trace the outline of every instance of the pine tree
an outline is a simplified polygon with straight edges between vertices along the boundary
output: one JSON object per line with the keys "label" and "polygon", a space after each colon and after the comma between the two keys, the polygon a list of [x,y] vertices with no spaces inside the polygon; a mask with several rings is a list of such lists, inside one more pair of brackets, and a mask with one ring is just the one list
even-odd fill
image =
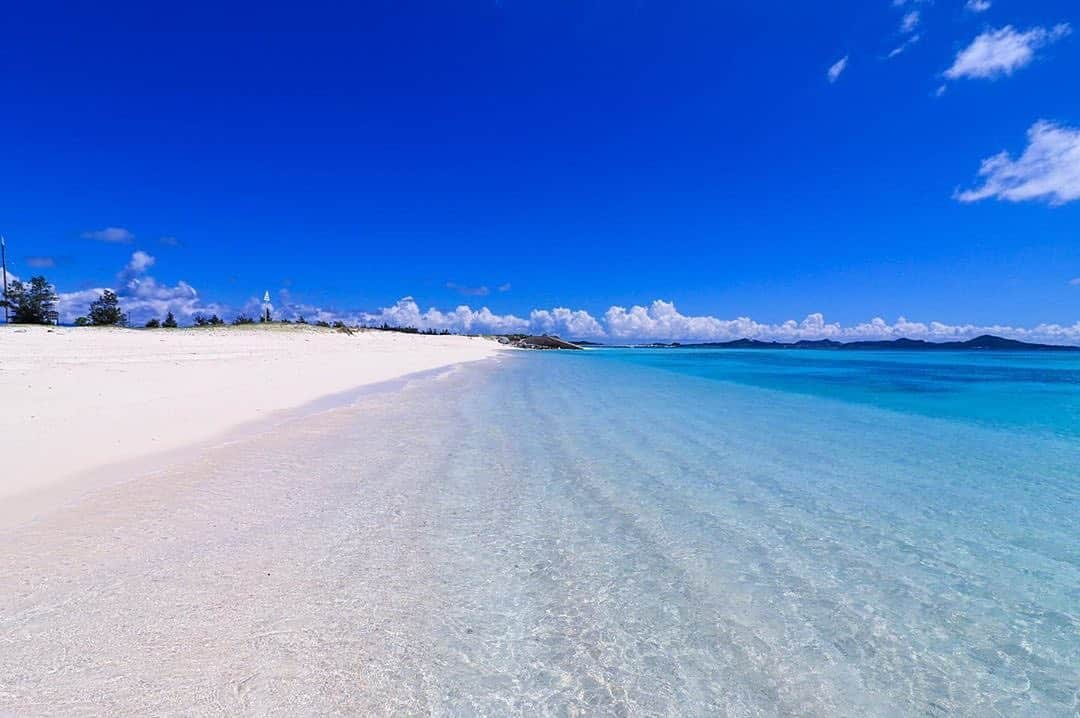
{"label": "pine tree", "polygon": [[91,303],[88,315],[91,324],[95,326],[126,326],[127,318],[120,308],[118,298],[114,291],[106,289],[98,299]]}
{"label": "pine tree", "polygon": [[29,285],[17,279],[11,282],[0,304],[11,309],[10,322],[25,324],[50,324],[49,314],[54,311],[57,295],[44,276],[37,276],[30,279]]}
{"label": "pine tree", "polygon": [[174,312],[169,311],[166,316],[162,323],[162,327],[167,328],[177,328],[177,322],[173,313]]}

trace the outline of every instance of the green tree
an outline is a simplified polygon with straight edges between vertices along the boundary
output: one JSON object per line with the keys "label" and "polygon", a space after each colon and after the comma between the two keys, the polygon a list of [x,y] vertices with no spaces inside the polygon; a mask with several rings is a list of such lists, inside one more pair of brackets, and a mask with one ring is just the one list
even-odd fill
{"label": "green tree", "polygon": [[30,279],[28,284],[18,280],[12,281],[3,296],[3,300],[0,305],[10,309],[10,322],[25,324],[49,324],[49,314],[54,311],[57,299],[56,293],[44,276],[37,276]]}
{"label": "green tree", "polygon": [[166,316],[162,323],[162,327],[167,328],[176,328],[178,325],[173,312],[169,311]]}
{"label": "green tree", "polygon": [[255,320],[249,316],[245,314],[241,313],[233,321],[233,325],[239,325],[254,324]]}
{"label": "green tree", "polygon": [[156,318],[151,318],[145,323],[145,328],[161,328],[161,322]]}
{"label": "green tree", "polygon": [[120,308],[118,298],[114,291],[106,289],[98,299],[91,303],[88,315],[91,324],[95,326],[124,326],[127,322],[126,316]]}
{"label": "green tree", "polygon": [[79,316],[74,321],[74,325],[78,327],[84,327],[90,325],[90,320],[85,316]]}

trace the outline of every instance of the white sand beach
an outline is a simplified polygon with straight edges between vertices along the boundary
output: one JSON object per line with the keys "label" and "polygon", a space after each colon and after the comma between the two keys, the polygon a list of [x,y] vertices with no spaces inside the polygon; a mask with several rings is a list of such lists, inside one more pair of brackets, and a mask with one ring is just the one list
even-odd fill
{"label": "white sand beach", "polygon": [[[66,427],[38,433],[12,421],[3,435],[4,476],[36,474],[36,462],[55,472],[78,455],[114,464],[67,481],[83,488],[30,519],[0,526],[0,716],[531,715],[728,716],[1073,715],[1077,680],[1075,600],[1076,513],[1059,510],[1074,498],[1079,442],[1044,430],[953,419],[790,390],[739,382],[749,364],[756,380],[779,365],[832,392],[821,366],[868,395],[910,379],[908,355],[871,361],[830,351],[799,369],[789,353],[702,353],[689,371],[723,372],[721,380],[684,372],[695,354],[679,351],[540,352],[468,363],[280,412],[268,397],[279,384],[298,401],[361,382],[497,351],[492,341],[376,334],[352,336],[257,327],[220,333],[80,332],[2,334],[6,392],[21,395],[23,420]],[[1025,417],[1048,414],[1041,390],[1015,394],[1015,380],[1040,364],[1065,411],[1075,407],[1075,358],[947,358],[951,371]],[[116,464],[118,454],[83,445],[89,434],[142,448],[156,432],[181,432],[196,444]],[[189,424],[241,422],[258,411],[272,416],[200,442]]]}
{"label": "white sand beach", "polygon": [[[447,447],[461,446],[466,437],[487,441],[490,432],[462,412],[495,369],[479,359],[493,356],[499,345],[489,340],[370,332],[348,336],[327,331],[254,327],[197,332],[76,331],[4,333],[6,393],[19,396],[20,423],[5,413],[4,477],[19,477],[23,493],[0,498],[0,508],[26,507],[25,493],[46,495],[0,527],[0,716],[201,715],[364,715],[421,713],[423,696],[397,688],[421,685],[417,666],[386,629],[410,643],[425,641],[427,621],[445,612],[435,593],[445,550],[465,557],[461,547],[432,533],[433,521],[470,531],[473,524],[444,514],[460,504],[448,499]],[[166,442],[196,442],[184,448],[135,457]],[[350,388],[427,369],[368,390]],[[293,410],[277,408],[346,390]],[[97,471],[76,472],[92,462],[111,462]],[[490,472],[468,472],[461,477],[470,483]],[[49,479],[73,490],[49,491]]]}
{"label": "white sand beach", "polygon": [[325,397],[411,374],[490,357],[501,349],[489,339],[454,336],[425,336],[365,330],[351,335],[315,326],[256,326],[160,330],[23,326],[0,326],[0,434],[2,438],[4,469],[0,483],[0,502],[9,508],[3,513],[19,510],[25,499],[46,494],[70,495],[78,480],[92,470],[206,441],[237,427]]}

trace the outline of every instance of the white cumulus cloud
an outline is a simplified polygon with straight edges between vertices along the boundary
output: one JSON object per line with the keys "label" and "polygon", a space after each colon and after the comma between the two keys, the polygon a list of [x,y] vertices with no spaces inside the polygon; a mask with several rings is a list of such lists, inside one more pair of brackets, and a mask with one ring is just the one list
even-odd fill
{"label": "white cumulus cloud", "polygon": [[1028,130],[1028,145],[1021,156],[1014,160],[1006,151],[983,161],[978,174],[985,180],[981,187],[956,193],[956,198],[962,202],[975,202],[992,197],[1013,202],[1036,200],[1046,201],[1053,205],[1060,205],[1080,198],[1080,129],[1063,127],[1047,121],[1039,121]]}
{"label": "white cumulus cloud", "polygon": [[604,336],[605,332],[601,324],[585,310],[572,310],[565,308],[556,308],[551,310],[533,310],[530,314],[530,331],[537,334],[552,334],[561,335],[573,338],[578,337],[597,337]]}
{"label": "white cumulus cloud", "polygon": [[134,252],[125,270],[133,274],[138,274],[144,272],[155,263],[155,258],[144,251],[139,250]]}
{"label": "white cumulus cloud", "polygon": [[433,308],[422,311],[413,297],[404,297],[392,306],[360,315],[360,323],[372,326],[387,324],[400,327],[413,327],[423,330],[448,330],[459,333],[503,334],[508,333],[552,334],[570,337],[593,337],[604,336],[605,332],[600,323],[586,311],[565,308],[535,309],[525,318],[510,314],[496,314],[486,307],[476,310],[462,304],[452,311],[446,312]]}
{"label": "white cumulus cloud", "polygon": [[221,305],[203,302],[195,288],[182,280],[174,285],[162,284],[145,272],[156,263],[154,257],[140,250],[133,253],[129,261],[117,276],[117,285],[113,287],[98,287],[59,293],[57,307],[62,322],[70,323],[80,316],[85,316],[91,303],[107,288],[116,292],[122,309],[128,315],[130,324],[139,325],[152,317],[161,318],[171,310],[180,322],[186,322],[196,313],[225,313]]}
{"label": "white cumulus cloud", "polygon": [[975,13],[981,13],[990,9],[992,3],[988,0],[967,0],[965,7],[968,10]]}
{"label": "white cumulus cloud", "polygon": [[423,312],[413,297],[404,297],[392,306],[384,308],[372,313],[362,313],[361,318],[363,323],[371,325],[388,324],[392,326],[409,327],[425,330],[448,330],[461,333],[510,333],[525,332],[529,330],[529,321],[513,315],[497,315],[485,307],[476,311],[465,305],[461,305],[451,312],[443,312],[433,307]]}
{"label": "white cumulus cloud", "polygon": [[412,297],[405,297],[392,306],[360,315],[361,323],[451,331],[462,333],[554,333],[565,338],[596,339],[617,343],[689,341],[720,342],[749,338],[767,341],[789,341],[828,339],[844,341],[908,338],[932,341],[966,340],[983,334],[991,334],[1027,341],[1063,344],[1080,344],[1080,321],[1072,325],[1042,324],[1029,328],[1004,325],[953,325],[940,322],[917,322],[901,317],[892,322],[879,317],[849,326],[827,321],[821,313],[811,313],[801,320],[789,320],[775,324],[757,322],[749,317],[721,318],[708,315],[684,315],[671,301],[657,300],[646,306],[612,306],[599,319],[586,311],[563,308],[533,310],[527,319],[511,315],[496,315],[486,308],[475,310],[462,305],[450,313],[433,308],[423,311]]}
{"label": "white cumulus cloud", "polygon": [[759,323],[748,317],[725,319],[708,316],[690,316],[681,314],[671,302],[657,300],[647,307],[635,306],[629,309],[614,306],[604,314],[608,336],[625,340],[679,341],[683,340],[712,341],[727,341],[743,338],[782,341],[829,339],[840,341],[909,338],[932,341],[963,340],[983,334],[993,334],[1022,340],[1055,343],[1080,343],[1080,322],[1070,325],[1042,324],[1032,328],[1006,326],[952,325],[939,322],[914,322],[902,317],[891,323],[881,318],[875,318],[867,322],[846,326],[833,322],[827,322],[822,314],[813,312],[800,321],[790,320],[777,324]]}
{"label": "white cumulus cloud", "polygon": [[990,30],[980,35],[967,47],[959,52],[952,66],[943,73],[949,79],[972,78],[992,79],[1009,75],[1031,63],[1037,50],[1066,36],[1071,32],[1070,26],[1064,22],[1051,29],[1037,27],[1020,33],[1011,25],[1000,29]]}

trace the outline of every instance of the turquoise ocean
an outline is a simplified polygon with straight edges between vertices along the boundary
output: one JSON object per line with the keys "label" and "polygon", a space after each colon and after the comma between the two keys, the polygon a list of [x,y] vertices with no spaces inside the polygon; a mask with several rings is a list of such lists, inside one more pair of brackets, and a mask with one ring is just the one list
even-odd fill
{"label": "turquoise ocean", "polygon": [[[1080,355],[1063,353],[950,353],[657,349],[600,349],[587,352],[530,354],[505,361],[460,408],[474,420],[448,461],[449,484],[466,496],[479,475],[513,476],[498,498],[507,510],[458,546],[493,604],[483,630],[498,637],[482,665],[515,676],[514,691],[575,698],[582,709],[654,714],[1063,716],[1080,714]],[[455,678],[486,694],[475,660]]]}

